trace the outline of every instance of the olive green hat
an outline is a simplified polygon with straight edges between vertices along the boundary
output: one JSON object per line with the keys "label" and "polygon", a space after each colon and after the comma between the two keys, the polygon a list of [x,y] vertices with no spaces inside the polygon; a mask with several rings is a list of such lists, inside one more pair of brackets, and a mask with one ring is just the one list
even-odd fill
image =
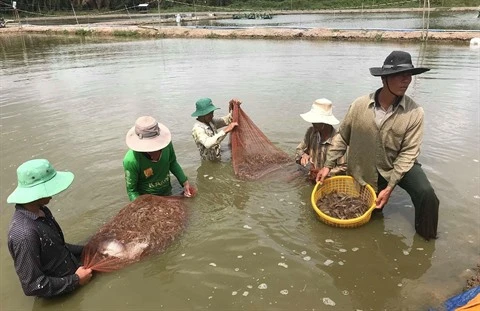
{"label": "olive green hat", "polygon": [[42,198],[50,197],[63,191],[69,187],[73,181],[74,177],[73,173],[69,172],[57,172],[49,162],[48,160],[42,159],[34,159],[24,163],[17,168],[17,176],[18,184],[15,190],[7,197],[7,203],[12,203],[23,204],[32,202]]}
{"label": "olive green hat", "polygon": [[202,98],[196,101],[196,111],[190,115],[193,117],[204,116],[215,110],[220,109],[213,105],[212,100],[209,98]]}

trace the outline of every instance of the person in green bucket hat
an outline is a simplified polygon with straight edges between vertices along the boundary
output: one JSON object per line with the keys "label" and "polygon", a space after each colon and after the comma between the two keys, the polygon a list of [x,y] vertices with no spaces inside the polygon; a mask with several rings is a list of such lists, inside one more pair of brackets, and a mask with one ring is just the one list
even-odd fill
{"label": "person in green bucket hat", "polygon": [[[214,118],[214,111],[218,109],[212,102],[211,98],[202,98],[196,101],[196,110],[190,115],[197,118],[192,130],[192,135],[196,144],[202,159],[212,161],[221,159],[221,151],[220,144],[229,132],[231,132],[238,124],[237,122],[233,122],[232,113],[233,109],[233,105],[239,105],[242,103],[237,99],[232,99],[229,103],[229,114],[220,118]],[[219,130],[222,126],[224,128]]]}
{"label": "person in green bucket hat", "polygon": [[18,184],[15,190],[8,196],[7,203],[15,204],[15,211],[12,217],[8,237],[8,249],[13,259],[15,268],[25,295],[29,296],[50,297],[68,293],[89,282],[92,276],[92,270],[82,266],[79,259],[84,246],[65,243],[63,232],[47,206],[53,196],[67,189],[73,181],[74,177],[73,173],[56,171],[47,159],[35,159],[25,162],[17,168],[17,176]]}

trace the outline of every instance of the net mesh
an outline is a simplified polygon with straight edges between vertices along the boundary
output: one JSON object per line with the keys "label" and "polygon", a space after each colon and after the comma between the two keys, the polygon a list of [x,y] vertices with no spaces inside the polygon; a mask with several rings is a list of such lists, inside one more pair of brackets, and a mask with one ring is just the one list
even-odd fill
{"label": "net mesh", "polygon": [[161,252],[176,239],[185,227],[187,218],[185,203],[183,198],[174,196],[166,197],[151,195],[142,195],[119,211],[117,215],[104,225],[98,231],[85,246],[82,255],[82,260],[84,267],[103,272],[109,272],[120,269],[152,254]]}
{"label": "net mesh", "polygon": [[234,122],[238,122],[238,126],[231,133],[232,162],[235,174],[241,179],[252,180],[258,179],[276,170],[293,161],[288,154],[282,151],[274,145],[254,123],[245,112],[241,109],[239,105],[234,105],[232,114]]}

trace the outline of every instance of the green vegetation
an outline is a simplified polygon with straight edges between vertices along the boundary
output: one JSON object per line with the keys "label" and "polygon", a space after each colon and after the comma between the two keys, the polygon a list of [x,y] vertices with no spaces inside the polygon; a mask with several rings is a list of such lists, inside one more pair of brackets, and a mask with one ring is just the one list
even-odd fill
{"label": "green vegetation", "polygon": [[382,37],[383,37],[383,33],[379,33],[375,35],[374,41],[379,42],[383,40]]}
{"label": "green vegetation", "polygon": [[140,37],[140,35],[138,31],[129,31],[117,30],[113,32],[113,36],[120,37],[124,37],[128,38],[135,37]]}
{"label": "green vegetation", "polygon": [[83,29],[79,29],[75,31],[75,35],[84,36],[88,36],[93,34],[93,31],[91,30],[85,29],[81,28]]}
{"label": "green vegetation", "polygon": [[[159,7],[162,12],[197,12],[206,11],[210,12],[233,11],[300,10],[345,9],[354,9],[408,8],[414,8],[423,7],[424,1],[420,0],[157,0],[161,2],[145,0],[22,0],[16,0],[18,12],[21,16],[33,17],[71,14],[73,7],[78,15],[118,12],[124,14],[127,9],[130,13],[139,12],[138,4],[149,3],[148,12],[157,12]],[[480,6],[479,0],[431,0],[429,5],[433,8],[474,7]],[[0,6],[0,15],[13,16],[14,11],[12,6],[13,0],[4,0]]]}
{"label": "green vegetation", "polygon": [[206,35],[205,38],[211,39],[215,39],[219,38],[219,35],[212,32],[212,33]]}

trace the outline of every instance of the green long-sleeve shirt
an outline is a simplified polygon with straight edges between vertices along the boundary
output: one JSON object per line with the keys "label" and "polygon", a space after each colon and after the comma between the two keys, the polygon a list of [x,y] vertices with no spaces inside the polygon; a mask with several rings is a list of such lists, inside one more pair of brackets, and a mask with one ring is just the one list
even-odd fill
{"label": "green long-sleeve shirt", "polygon": [[123,164],[125,172],[126,188],[130,201],[135,200],[139,195],[146,194],[151,194],[163,196],[171,195],[172,189],[170,181],[170,172],[172,172],[182,186],[188,180],[176,159],[175,151],[171,142],[163,150],[160,158],[156,163],[150,160],[145,153],[129,150],[124,157]]}
{"label": "green long-sleeve shirt", "polygon": [[424,110],[408,96],[403,96],[393,113],[384,120],[380,127],[375,123],[375,93],[358,98],[353,102],[339,128],[338,134],[334,138],[327,155],[325,166],[332,168],[335,164],[335,160],[341,157],[349,146],[347,174],[351,175],[363,186],[366,182],[377,189],[378,176],[377,171],[388,181],[388,185],[393,188],[413,166],[419,154],[423,136],[423,130]]}

